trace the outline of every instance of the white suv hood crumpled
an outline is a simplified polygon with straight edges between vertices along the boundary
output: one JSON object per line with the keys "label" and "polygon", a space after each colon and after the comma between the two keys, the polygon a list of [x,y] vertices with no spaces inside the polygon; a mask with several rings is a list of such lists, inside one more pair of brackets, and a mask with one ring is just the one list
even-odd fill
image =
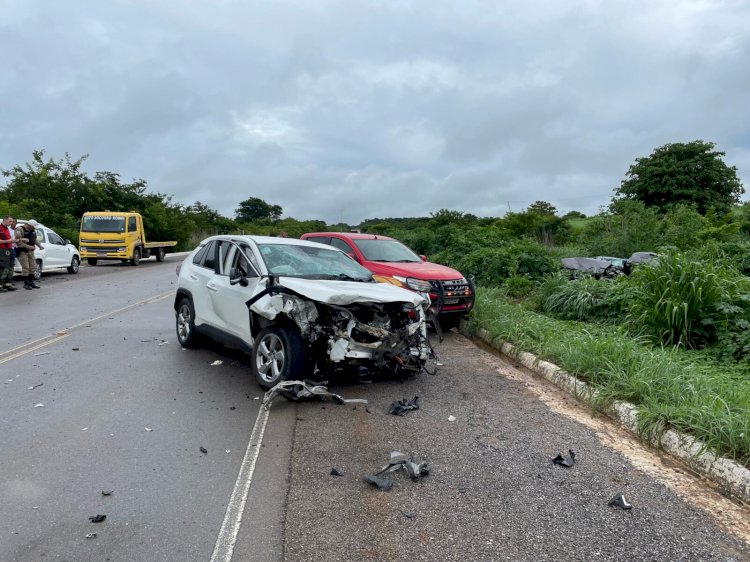
{"label": "white suv hood crumpled", "polygon": [[[317,302],[344,306],[356,303],[392,303],[399,302],[410,303],[417,308],[427,302],[425,298],[417,293],[393,285],[382,283],[368,283],[347,281],[315,280],[286,277],[279,277],[277,284],[286,287],[307,298]],[[256,312],[268,318],[274,318],[280,311],[279,307],[281,303],[280,299],[265,295],[250,307]],[[256,294],[266,288],[259,284],[256,289]]]}

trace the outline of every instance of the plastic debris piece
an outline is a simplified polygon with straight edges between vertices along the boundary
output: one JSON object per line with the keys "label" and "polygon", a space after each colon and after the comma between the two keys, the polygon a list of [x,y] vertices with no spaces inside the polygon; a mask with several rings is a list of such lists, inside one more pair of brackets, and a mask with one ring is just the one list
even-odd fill
{"label": "plastic debris piece", "polygon": [[44,404],[43,403],[39,403],[34,405],[34,408],[37,408],[44,407]]}
{"label": "plastic debris piece", "polygon": [[569,468],[575,464],[575,454],[573,450],[569,450],[569,458],[564,458],[560,453],[551,461],[555,464]]}
{"label": "plastic debris piece", "polygon": [[621,495],[616,496],[609,501],[608,506],[614,506],[620,508],[624,510],[628,510],[632,509],[632,505],[627,502],[624,495],[620,494]]}
{"label": "plastic debris piece", "polygon": [[27,388],[29,390],[33,390],[39,387],[43,386],[44,382],[34,385]]}
{"label": "plastic debris piece", "polygon": [[97,537],[97,533],[89,533],[85,535],[86,540],[87,539],[92,539]]}
{"label": "plastic debris piece", "polygon": [[89,516],[89,520],[93,523],[98,523],[102,522],[106,519],[107,515],[98,514],[94,516]]}
{"label": "plastic debris piece", "polygon": [[407,518],[410,519],[411,519],[414,517],[414,513],[406,511],[402,511],[402,515]]}
{"label": "plastic debris piece", "polygon": [[50,353],[50,351],[43,351],[45,352],[40,352],[33,354],[33,357],[46,355]]}
{"label": "plastic debris piece", "polygon": [[223,364],[223,361],[221,360],[216,360],[210,364],[212,365],[210,366],[218,366]]}
{"label": "plastic debris piece", "polygon": [[392,403],[389,408],[389,413],[393,415],[402,416],[406,415],[409,411],[419,409],[419,397],[415,396],[412,400],[408,401],[404,398],[401,400]]}
{"label": "plastic debris piece", "polygon": [[163,346],[168,344],[169,342],[166,340],[162,340],[156,345],[161,346]]}
{"label": "plastic debris piece", "polygon": [[199,449],[201,453],[206,454],[208,452],[206,448],[202,446],[200,446]]}
{"label": "plastic debris piece", "polygon": [[153,430],[152,428],[144,427],[144,430],[148,432],[154,431]]}
{"label": "plastic debris piece", "polygon": [[113,490],[102,490],[101,492],[102,496],[110,496],[113,494]]}
{"label": "plastic debris piece", "polygon": [[448,416],[448,421],[451,422],[457,421],[456,420],[457,418],[455,416],[451,415]]}
{"label": "plastic debris piece", "polygon": [[228,409],[232,410],[236,410],[236,407],[234,406],[232,406]]}
{"label": "plastic debris piece", "polygon": [[84,428],[82,428],[81,431],[86,431],[90,428],[86,427]]}
{"label": "plastic debris piece", "polygon": [[76,347],[72,348],[72,351],[79,351],[80,348]]}
{"label": "plastic debris piece", "polygon": [[438,362],[434,363],[437,365],[435,366],[444,366],[444,363]]}
{"label": "plastic debris piece", "polygon": [[225,452],[226,454],[230,454],[231,450],[230,449],[226,449]]}
{"label": "plastic debris piece", "polygon": [[317,384],[310,381],[282,381],[268,391],[263,398],[263,406],[268,409],[276,396],[280,394],[291,401],[296,401],[309,399],[318,400],[329,398],[333,400],[338,404],[357,403],[367,404],[367,400],[363,399],[345,399],[337,394],[331,393],[325,385],[325,381],[321,384]]}
{"label": "plastic debris piece", "polygon": [[331,469],[330,474],[332,476],[336,476],[338,477],[345,476],[341,473],[340,473],[335,467]]}
{"label": "plastic debris piece", "polygon": [[379,490],[383,491],[387,491],[391,489],[393,484],[389,479],[376,476],[377,475],[369,475],[364,477],[364,481],[371,484],[375,485]]}

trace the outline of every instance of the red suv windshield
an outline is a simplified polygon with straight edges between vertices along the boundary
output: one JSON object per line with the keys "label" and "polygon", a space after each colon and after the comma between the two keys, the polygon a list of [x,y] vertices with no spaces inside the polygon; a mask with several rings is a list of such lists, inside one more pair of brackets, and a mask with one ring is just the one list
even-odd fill
{"label": "red suv windshield", "polygon": [[385,262],[421,262],[420,258],[408,248],[399,242],[394,240],[372,239],[357,239],[353,241],[366,260],[370,261]]}

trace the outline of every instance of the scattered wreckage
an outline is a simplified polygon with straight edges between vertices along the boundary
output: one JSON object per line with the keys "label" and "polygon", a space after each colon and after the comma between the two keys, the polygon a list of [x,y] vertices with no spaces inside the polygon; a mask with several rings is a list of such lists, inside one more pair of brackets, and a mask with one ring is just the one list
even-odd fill
{"label": "scattered wreckage", "polygon": [[582,257],[561,258],[561,267],[569,272],[572,278],[576,277],[580,274],[585,274],[592,275],[597,279],[610,279],[624,274],[629,276],[632,271],[634,265],[649,263],[658,258],[658,254],[651,252],[635,252],[628,259],[608,256],[597,256],[592,258]]}
{"label": "scattered wreckage", "polygon": [[345,370],[362,374],[380,370],[409,375],[418,373],[433,352],[427,336],[426,316],[430,306],[429,297],[388,284],[374,282],[370,273],[338,249],[317,243],[283,238],[248,236],[215,236],[206,240],[186,258],[179,268],[175,303],[177,336],[183,348],[197,346],[197,335],[206,335],[252,353],[251,370],[261,387],[269,389],[285,380],[300,380],[337,370]]}

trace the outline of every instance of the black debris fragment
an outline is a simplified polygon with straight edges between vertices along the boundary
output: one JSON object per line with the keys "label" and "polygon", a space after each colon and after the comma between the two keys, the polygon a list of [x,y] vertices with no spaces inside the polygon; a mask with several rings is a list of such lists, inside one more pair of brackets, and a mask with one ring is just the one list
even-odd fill
{"label": "black debris fragment", "polygon": [[93,523],[98,523],[102,522],[106,519],[107,515],[98,514],[94,516],[89,516],[89,520]]}
{"label": "black debris fragment", "polygon": [[575,463],[575,454],[573,450],[569,450],[569,456],[570,457],[566,458],[559,454],[552,460],[553,463],[568,468],[572,467]]}
{"label": "black debris fragment", "polygon": [[392,403],[389,408],[389,413],[393,415],[404,416],[408,411],[419,409],[419,405],[418,403],[419,397],[415,396],[412,400],[408,401],[404,398],[401,400]]}
{"label": "black debris fragment", "polygon": [[228,409],[232,410],[236,410],[236,407],[234,406],[232,406]]}
{"label": "black debris fragment", "polygon": [[110,496],[113,494],[113,490],[102,490],[101,492],[102,496]]}
{"label": "black debris fragment", "polygon": [[608,505],[620,508],[624,510],[628,510],[632,509],[632,505],[626,501],[625,496],[621,494],[616,496],[609,501]]}
{"label": "black debris fragment", "polygon": [[396,471],[400,469],[404,469],[411,479],[417,479],[422,476],[428,476],[430,472],[429,465],[425,462],[418,462],[404,454],[393,450],[390,454],[390,459],[389,464],[385,466],[378,472],[372,475],[365,476],[364,480],[369,483],[376,485],[380,490],[386,491],[390,489],[392,485],[391,481],[383,477],[387,473]]}
{"label": "black debris fragment", "polygon": [[341,473],[340,473],[335,467],[331,469],[330,474],[332,476],[345,476]]}
{"label": "black debris fragment", "polygon": [[364,477],[364,481],[371,484],[375,485],[378,489],[382,491],[386,491],[390,490],[393,484],[389,479],[380,477],[373,475],[369,475]]}
{"label": "black debris fragment", "polygon": [[206,448],[202,446],[200,446],[199,449],[201,453],[206,454],[208,452]]}
{"label": "black debris fragment", "polygon": [[402,515],[408,519],[412,519],[414,517],[414,513],[405,511],[402,511]]}

